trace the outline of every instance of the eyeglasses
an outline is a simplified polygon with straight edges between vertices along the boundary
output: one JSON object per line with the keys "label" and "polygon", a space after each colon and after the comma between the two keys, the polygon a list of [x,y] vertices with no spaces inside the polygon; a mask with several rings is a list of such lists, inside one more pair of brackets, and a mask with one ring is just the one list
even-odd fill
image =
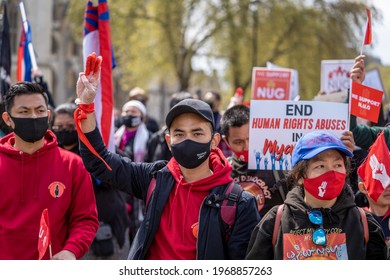
{"label": "eyeglasses", "polygon": [[64,130],[71,131],[75,130],[75,125],[73,124],[69,124],[65,125],[53,125],[52,128],[53,131],[60,131]]}
{"label": "eyeglasses", "polygon": [[308,213],[309,221],[315,225],[319,226],[312,234],[312,240],[314,244],[324,246],[327,242],[326,238],[326,234],[323,227],[323,218],[322,214],[320,210],[313,210]]}

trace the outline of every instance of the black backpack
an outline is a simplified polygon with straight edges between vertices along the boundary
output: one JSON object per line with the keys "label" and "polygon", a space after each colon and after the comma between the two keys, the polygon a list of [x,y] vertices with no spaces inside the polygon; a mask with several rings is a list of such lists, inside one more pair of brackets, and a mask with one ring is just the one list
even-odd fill
{"label": "black backpack", "polygon": [[[222,223],[222,230],[226,241],[228,240],[232,232],[234,225],[236,213],[237,203],[243,191],[241,186],[233,182],[231,182],[225,189],[224,195],[215,195],[213,201],[207,202],[205,203],[214,203],[216,204],[220,203],[220,215]],[[156,186],[156,179],[153,177],[149,184],[145,204],[147,209],[148,204]]]}

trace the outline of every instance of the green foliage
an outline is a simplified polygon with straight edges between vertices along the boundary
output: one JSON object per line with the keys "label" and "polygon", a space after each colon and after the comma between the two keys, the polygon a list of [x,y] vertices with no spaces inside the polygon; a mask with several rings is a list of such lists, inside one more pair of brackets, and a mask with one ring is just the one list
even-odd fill
{"label": "green foliage", "polygon": [[[118,66],[121,87],[126,91],[136,85],[146,88],[153,82],[166,84],[171,88],[178,90],[187,90],[194,82],[199,83],[199,75],[194,76],[193,63],[195,58],[200,57],[223,61],[227,67],[223,70],[222,83],[230,85],[226,89],[232,93],[237,86],[241,86],[250,92],[252,66],[265,66],[267,61],[286,67],[298,69],[300,79],[300,94],[302,99],[311,99],[320,89],[320,65],[322,59],[352,59],[359,54],[361,45],[366,17],[364,7],[360,2],[344,0],[337,1],[315,0],[311,1],[299,0],[164,0],[112,0],[109,1],[112,39]],[[76,38],[81,42],[81,33],[85,1],[70,0],[68,17]],[[374,17],[379,17],[379,12],[372,8]],[[206,65],[211,71],[215,70],[210,65]]]}

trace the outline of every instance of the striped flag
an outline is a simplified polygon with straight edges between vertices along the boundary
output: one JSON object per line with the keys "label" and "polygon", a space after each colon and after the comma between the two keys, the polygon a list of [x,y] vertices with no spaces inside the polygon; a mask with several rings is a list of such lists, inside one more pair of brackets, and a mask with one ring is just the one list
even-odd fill
{"label": "striped flag", "polygon": [[32,74],[31,76],[32,64],[31,59],[28,47],[29,43],[31,43],[31,38],[32,38],[30,25],[28,22],[28,31],[26,36],[26,34],[23,27],[22,27],[20,39],[19,44],[17,62],[17,80],[18,82],[23,81],[32,81]]}
{"label": "striped flag", "polygon": [[108,4],[106,0],[99,0],[98,6],[93,6],[92,1],[88,1],[85,9],[84,24],[83,50],[84,64],[88,55],[93,52],[103,57],[100,80],[100,84],[95,99],[95,112],[98,126],[108,150],[114,152],[115,150],[114,139],[113,90],[112,69],[116,66],[111,41],[109,14]]}

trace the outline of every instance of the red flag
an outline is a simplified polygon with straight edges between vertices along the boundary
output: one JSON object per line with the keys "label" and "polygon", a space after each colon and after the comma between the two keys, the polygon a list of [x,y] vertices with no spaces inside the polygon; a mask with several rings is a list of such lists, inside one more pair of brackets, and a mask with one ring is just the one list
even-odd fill
{"label": "red flag", "polygon": [[358,175],[363,181],[367,190],[369,196],[376,202],[381,194],[386,188],[390,186],[390,157],[389,150],[386,144],[385,137],[383,132],[381,132],[374,144],[370,148],[369,154],[368,154],[364,163],[359,166],[358,171]]}
{"label": "red flag", "polygon": [[41,260],[45,254],[46,251],[48,247],[51,242],[50,228],[49,227],[48,208],[44,209],[41,216],[39,233],[38,240],[38,246],[39,258],[37,259]]}
{"label": "red flag", "polygon": [[364,45],[370,45],[372,41],[372,32],[371,17],[371,13],[369,9],[367,7],[366,10],[367,16],[367,20],[366,31],[364,41]]}

